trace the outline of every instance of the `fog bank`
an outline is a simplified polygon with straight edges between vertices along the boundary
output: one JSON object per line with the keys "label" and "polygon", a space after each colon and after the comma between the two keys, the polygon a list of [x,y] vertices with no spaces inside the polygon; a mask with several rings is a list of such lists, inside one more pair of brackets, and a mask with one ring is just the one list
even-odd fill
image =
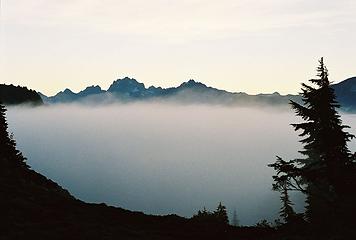
{"label": "fog bank", "polygon": [[[274,162],[276,154],[286,159],[299,157],[297,151],[301,149],[298,136],[289,124],[298,120],[291,111],[280,111],[269,109],[228,108],[215,106],[185,106],[149,103],[90,107],[81,105],[61,105],[32,108],[18,107],[9,109],[8,116],[9,126],[17,141],[18,147],[28,159],[28,163],[32,168],[57,182],[78,198],[90,202],[104,202],[108,204],[151,214],[167,214],[174,213],[189,217],[204,206],[212,211],[220,201],[227,206],[230,215],[235,207],[241,224],[250,225],[264,218],[272,220],[277,216],[280,208],[279,194],[271,190],[273,170],[267,167],[268,163]],[[345,123],[349,124],[356,123],[354,115],[345,115]],[[301,211],[301,203],[297,208]]]}

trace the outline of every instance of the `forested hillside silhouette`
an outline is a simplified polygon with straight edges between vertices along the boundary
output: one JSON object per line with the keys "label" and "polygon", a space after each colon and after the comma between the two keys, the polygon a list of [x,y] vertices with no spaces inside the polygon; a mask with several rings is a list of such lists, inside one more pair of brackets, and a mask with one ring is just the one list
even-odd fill
{"label": "forested hillside silhouette", "polygon": [[32,90],[30,90],[26,87],[17,86],[11,85],[0,84],[0,102],[1,102],[6,105],[24,104],[39,105],[43,104],[43,102],[40,96],[36,91]]}

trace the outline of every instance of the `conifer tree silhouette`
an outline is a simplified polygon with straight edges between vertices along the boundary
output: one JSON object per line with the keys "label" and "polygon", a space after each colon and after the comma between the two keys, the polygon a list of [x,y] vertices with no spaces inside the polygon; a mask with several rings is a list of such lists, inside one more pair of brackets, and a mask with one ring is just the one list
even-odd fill
{"label": "conifer tree silhouette", "polygon": [[227,225],[229,222],[227,214],[226,207],[220,202],[217,208],[214,213],[215,216],[218,220],[220,222]]}
{"label": "conifer tree silhouette", "polygon": [[282,192],[281,190],[281,195],[280,200],[281,198],[282,206],[280,212],[280,216],[281,216],[285,223],[291,223],[296,215],[296,214],[292,206],[293,204],[290,199],[289,196],[288,191],[286,186],[284,186]]}
{"label": "conifer tree silhouette", "polygon": [[[330,84],[328,77],[328,71],[324,64],[323,58],[321,58],[317,70],[317,79],[310,79],[312,86],[302,83],[302,95],[303,105],[291,100],[291,105],[297,115],[303,119],[303,123],[291,124],[296,131],[302,132],[298,135],[302,137],[303,150],[301,152],[306,158],[286,161],[279,157],[275,163],[268,166],[275,168],[277,174],[273,177],[275,182],[273,186],[273,190],[298,190],[307,194],[306,216],[308,220],[316,225],[323,226],[327,221],[332,222],[338,222],[345,217],[345,202],[349,202],[350,194],[355,186],[354,176],[355,172],[355,162],[353,157],[346,144],[355,137],[344,130],[349,127],[343,125],[336,108],[339,108],[334,91]],[[329,221],[332,217],[333,221]]]}
{"label": "conifer tree silhouette", "polygon": [[13,138],[12,134],[9,134],[8,129],[8,124],[6,118],[6,109],[0,102],[0,164],[4,166],[8,169],[19,167],[28,168],[28,167],[25,162],[26,159],[25,159],[20,151],[16,149],[16,143],[14,139]]}

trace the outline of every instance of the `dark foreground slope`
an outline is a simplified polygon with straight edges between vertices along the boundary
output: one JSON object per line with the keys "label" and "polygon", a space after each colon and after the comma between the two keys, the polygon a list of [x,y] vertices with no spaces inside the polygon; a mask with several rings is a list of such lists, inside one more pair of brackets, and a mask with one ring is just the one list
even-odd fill
{"label": "dark foreground slope", "polygon": [[0,227],[0,239],[232,239],[240,236],[244,239],[255,239],[268,238],[274,234],[273,230],[253,228],[246,228],[236,229],[228,227],[217,226],[211,227],[175,215],[165,216],[150,216],[145,214],[107,206],[103,204],[88,204],[76,199],[55,183],[34,171],[23,168],[17,167],[10,169],[1,168],[0,173],[0,205],[2,220]]}
{"label": "dark foreground slope", "polygon": [[20,167],[13,168],[1,167],[0,172],[0,210],[1,214],[0,239],[100,239],[200,239],[242,239],[247,240],[268,239],[272,240],[287,239],[349,239],[339,235],[330,235],[326,232],[310,234],[306,229],[294,228],[277,229],[262,227],[236,227],[202,223],[174,215],[164,216],[153,216],[108,206],[104,204],[89,204],[76,199],[54,182],[48,179],[32,170]]}
{"label": "dark foreground slope", "polygon": [[11,85],[0,84],[0,102],[1,102],[6,105],[23,104],[41,105],[43,102],[40,96],[37,92],[33,90],[29,90],[28,88],[24,87],[17,86]]}

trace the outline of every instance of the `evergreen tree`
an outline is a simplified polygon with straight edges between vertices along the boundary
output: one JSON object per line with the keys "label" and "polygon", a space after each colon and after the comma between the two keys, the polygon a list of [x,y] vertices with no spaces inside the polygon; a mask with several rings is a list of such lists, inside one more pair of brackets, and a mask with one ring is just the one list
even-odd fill
{"label": "evergreen tree", "polygon": [[4,166],[8,169],[16,167],[23,167],[27,168],[27,166],[25,162],[25,158],[23,156],[21,152],[16,149],[16,143],[14,139],[13,140],[13,136],[8,133],[8,125],[6,119],[6,109],[0,102],[0,164]]}
{"label": "evergreen tree", "polygon": [[296,131],[302,132],[298,135],[302,137],[303,150],[301,152],[306,158],[286,161],[278,157],[276,163],[268,165],[277,170],[277,174],[273,177],[275,182],[273,186],[274,190],[298,190],[307,194],[307,211],[306,213],[308,220],[320,226],[324,224],[326,220],[331,218],[335,221],[339,221],[343,216],[340,211],[344,206],[346,195],[350,196],[354,182],[355,165],[351,154],[346,143],[355,137],[344,130],[349,127],[341,124],[342,122],[336,110],[339,106],[333,89],[330,85],[327,69],[324,64],[323,58],[321,58],[317,72],[317,79],[309,80],[313,86],[302,83],[302,96],[303,104],[301,104],[291,101],[292,108],[295,110],[296,114],[302,118],[304,122],[292,125]]}
{"label": "evergreen tree", "polygon": [[287,188],[287,186],[284,186],[283,191],[282,189],[280,200],[281,198],[282,206],[280,212],[280,216],[281,216],[285,223],[291,223],[296,215],[296,214],[292,206],[293,205],[291,201],[290,200]]}
{"label": "evergreen tree", "polygon": [[215,212],[214,213],[215,216],[219,222],[227,225],[229,222],[227,213],[226,208],[221,202],[220,202]]}

